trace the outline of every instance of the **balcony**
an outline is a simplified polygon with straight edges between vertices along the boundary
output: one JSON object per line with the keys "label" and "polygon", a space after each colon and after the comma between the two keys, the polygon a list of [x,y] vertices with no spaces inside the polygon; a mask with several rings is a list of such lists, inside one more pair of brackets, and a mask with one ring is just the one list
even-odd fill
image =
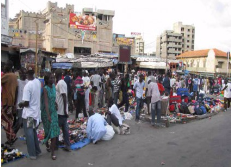
{"label": "balcony", "polygon": [[168,44],[168,46],[166,47],[173,48],[181,48],[182,46],[183,45],[179,45],[172,43],[174,44]]}

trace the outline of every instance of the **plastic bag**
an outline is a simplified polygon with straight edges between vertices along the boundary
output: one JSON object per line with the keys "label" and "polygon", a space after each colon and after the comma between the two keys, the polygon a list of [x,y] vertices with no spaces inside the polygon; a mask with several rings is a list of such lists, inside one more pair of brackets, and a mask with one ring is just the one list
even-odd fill
{"label": "plastic bag", "polygon": [[128,112],[126,113],[124,113],[124,117],[126,120],[130,120],[134,117]]}
{"label": "plastic bag", "polygon": [[105,125],[106,131],[107,129],[106,133],[102,138],[102,140],[111,140],[113,137],[115,133],[112,126],[108,125],[106,127]]}

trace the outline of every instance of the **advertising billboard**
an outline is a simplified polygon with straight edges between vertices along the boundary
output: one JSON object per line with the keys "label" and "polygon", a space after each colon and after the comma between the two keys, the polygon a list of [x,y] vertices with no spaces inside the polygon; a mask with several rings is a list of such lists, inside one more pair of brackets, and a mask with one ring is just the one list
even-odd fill
{"label": "advertising billboard", "polygon": [[117,44],[120,45],[127,45],[131,46],[134,45],[134,38],[130,38],[120,37],[122,38],[117,38]]}
{"label": "advertising billboard", "polygon": [[131,61],[131,46],[120,45],[119,48],[119,55],[118,59],[120,64],[122,64],[127,63]]}
{"label": "advertising billboard", "polygon": [[114,32],[113,37],[113,42],[116,42],[117,40],[117,38],[121,38],[126,36],[123,34],[115,34]]}
{"label": "advertising billboard", "polygon": [[70,18],[69,25],[70,23],[70,28],[73,28],[85,30],[90,30],[95,31],[96,29],[96,17],[94,16],[84,15],[72,13],[70,13]]}

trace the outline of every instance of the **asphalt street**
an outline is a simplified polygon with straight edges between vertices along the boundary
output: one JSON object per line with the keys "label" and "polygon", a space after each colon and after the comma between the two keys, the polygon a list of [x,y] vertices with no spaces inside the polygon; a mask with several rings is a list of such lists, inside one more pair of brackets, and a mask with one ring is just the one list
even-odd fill
{"label": "asphalt street", "polygon": [[[206,167],[231,166],[231,111],[230,109],[226,112],[221,112],[213,117],[199,120],[184,124],[176,124],[168,128],[160,128],[152,127],[149,122],[144,122],[139,124],[132,120],[125,122],[131,126],[131,135],[115,135],[113,139],[109,141],[101,141],[96,145],[90,144],[81,149],[75,151],[67,152],[60,149],[56,153],[57,157],[56,161],[52,160],[44,145],[41,145],[42,153],[43,155],[36,160],[31,160],[27,158],[21,159],[4,165],[2,166],[19,167],[29,166],[33,167],[40,166],[40,167],[47,166],[51,167],[56,166],[67,167],[71,166],[76,167],[107,167],[105,166],[112,167],[138,167],[136,166],[145,167],[153,166],[151,167],[178,167],[182,166],[193,167],[197,167],[201,166]],[[18,140],[15,144],[15,147],[27,154],[26,144],[25,141]],[[1,139],[2,143],[6,141],[6,138],[3,129],[1,133],[2,137]],[[18,136],[23,135],[23,130],[21,129]]]}

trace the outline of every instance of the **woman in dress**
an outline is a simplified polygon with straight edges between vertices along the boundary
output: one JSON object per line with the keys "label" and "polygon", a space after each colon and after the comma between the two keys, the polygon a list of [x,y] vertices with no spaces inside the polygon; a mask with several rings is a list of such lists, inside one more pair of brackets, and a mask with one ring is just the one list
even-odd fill
{"label": "woman in dress", "polygon": [[[56,108],[57,108],[55,101],[56,99],[56,89],[54,84],[55,78],[53,74],[49,72],[47,72],[44,77],[45,85],[43,89],[43,92],[41,102],[41,116],[44,128],[45,136],[43,143],[46,143],[46,147],[48,152],[51,152],[51,156],[53,160],[56,160],[56,157],[54,153],[55,148],[56,144],[56,139],[59,135],[60,133],[60,129],[58,123],[58,116]],[[49,147],[48,140],[51,139],[51,144]]]}

